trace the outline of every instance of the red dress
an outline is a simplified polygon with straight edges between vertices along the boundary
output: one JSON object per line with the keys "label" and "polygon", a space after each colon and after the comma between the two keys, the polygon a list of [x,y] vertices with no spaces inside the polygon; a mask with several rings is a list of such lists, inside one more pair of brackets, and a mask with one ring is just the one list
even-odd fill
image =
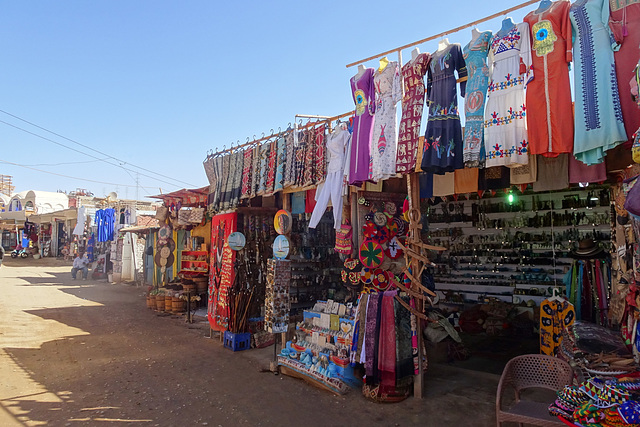
{"label": "red dress", "polygon": [[420,136],[421,125],[425,94],[424,76],[426,73],[431,59],[431,55],[427,53],[421,53],[402,67],[402,73],[404,88],[404,96],[402,100],[402,115],[399,132],[396,161],[396,172],[405,174],[413,172],[416,165],[416,157],[418,144],[418,140]]}
{"label": "red dress", "polygon": [[531,154],[541,154],[548,157],[555,157],[559,154],[572,152],[574,140],[573,116],[569,72],[569,64],[572,59],[572,32],[569,13],[570,1],[561,0],[552,3],[550,7],[539,13],[532,11],[524,19],[531,30],[533,79],[527,86],[526,100],[527,112],[527,125]]}
{"label": "red dress", "polygon": [[634,70],[640,58],[640,0],[609,0],[610,6],[610,17],[609,24],[619,48],[614,54],[618,86],[623,118],[629,146],[633,141],[633,135],[640,126],[640,111],[637,105],[629,94],[629,82],[634,76]]}

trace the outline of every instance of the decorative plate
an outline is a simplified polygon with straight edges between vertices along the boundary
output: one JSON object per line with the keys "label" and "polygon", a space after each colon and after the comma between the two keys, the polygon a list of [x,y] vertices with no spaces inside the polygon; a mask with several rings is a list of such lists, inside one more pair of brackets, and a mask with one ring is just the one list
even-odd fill
{"label": "decorative plate", "polygon": [[384,212],[378,212],[374,213],[374,223],[380,227],[382,227],[386,226],[388,219],[387,214],[386,216]]}
{"label": "decorative plate", "polygon": [[246,243],[246,239],[243,233],[239,232],[232,232],[228,237],[228,244],[231,249],[235,251],[239,251],[239,250],[243,249]]}
{"label": "decorative plate", "polygon": [[289,252],[289,242],[285,235],[278,235],[274,241],[273,246],[273,253],[275,258],[280,259],[284,259],[288,256]]}
{"label": "decorative plate", "polygon": [[382,262],[384,258],[384,252],[380,244],[372,240],[365,240],[360,247],[359,256],[360,261],[365,267],[370,268],[375,268],[379,266]]}
{"label": "decorative plate", "polygon": [[398,244],[398,239],[397,237],[393,237],[387,244],[387,248],[385,252],[388,257],[392,259],[396,259],[402,256],[403,255],[403,251],[402,250]]}
{"label": "decorative plate", "polygon": [[386,212],[392,216],[396,214],[397,210],[397,207],[395,203],[391,202],[385,202],[384,204],[384,208],[385,212]]}
{"label": "decorative plate", "polygon": [[275,231],[279,234],[286,234],[291,231],[292,223],[292,219],[291,215],[287,210],[281,209],[275,214],[274,221],[274,225]]}
{"label": "decorative plate", "polygon": [[373,240],[377,242],[382,245],[388,242],[389,236],[388,230],[386,226],[381,226],[383,227],[377,227],[377,229],[375,233],[371,238]]}
{"label": "decorative plate", "polygon": [[369,221],[367,221],[363,226],[362,231],[365,239],[373,237],[377,232],[378,228],[373,222]]}

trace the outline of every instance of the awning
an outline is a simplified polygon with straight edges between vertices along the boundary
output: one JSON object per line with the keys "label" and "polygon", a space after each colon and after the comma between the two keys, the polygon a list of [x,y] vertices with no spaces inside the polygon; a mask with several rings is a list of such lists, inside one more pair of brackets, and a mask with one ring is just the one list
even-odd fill
{"label": "awning", "polygon": [[37,224],[50,223],[54,222],[56,220],[77,220],[77,209],[75,207],[43,214],[33,214],[28,217],[29,221],[33,222]]}
{"label": "awning", "polygon": [[133,226],[130,226],[122,228],[118,231],[123,233],[128,232],[150,232],[151,230],[155,230],[160,228],[159,226],[137,225]]}
{"label": "awning", "polygon": [[192,207],[206,204],[209,190],[209,186],[196,189],[182,189],[170,193],[152,196],[147,196],[151,198],[162,199],[164,202],[165,206],[177,205],[178,203],[183,207]]}

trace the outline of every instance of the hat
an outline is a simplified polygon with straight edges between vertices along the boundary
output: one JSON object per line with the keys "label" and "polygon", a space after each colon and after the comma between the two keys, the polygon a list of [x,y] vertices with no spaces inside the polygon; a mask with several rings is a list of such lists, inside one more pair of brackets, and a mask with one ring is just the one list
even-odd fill
{"label": "hat", "polygon": [[570,251],[570,255],[572,258],[583,259],[587,259],[600,258],[605,255],[605,251],[595,243],[593,239],[584,239],[579,242],[578,250]]}
{"label": "hat", "polygon": [[360,248],[360,254],[359,259],[363,266],[369,268],[375,268],[379,266],[384,259],[384,252],[380,244],[372,240],[365,240],[362,244]]}

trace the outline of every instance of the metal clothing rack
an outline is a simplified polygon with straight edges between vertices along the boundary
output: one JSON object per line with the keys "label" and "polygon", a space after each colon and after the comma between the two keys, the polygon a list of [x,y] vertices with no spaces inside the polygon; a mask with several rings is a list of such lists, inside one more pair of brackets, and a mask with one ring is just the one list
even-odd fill
{"label": "metal clothing rack", "polygon": [[[254,134],[252,140],[247,136],[246,141],[242,145],[238,139],[237,145],[233,145],[227,149],[225,144],[221,150],[214,151],[210,149],[207,153],[207,157],[205,161],[213,157],[218,157],[226,154],[230,154],[239,150],[257,145],[261,142],[269,140],[276,137],[279,137],[293,131],[301,130],[316,126],[325,123],[329,123],[353,115],[355,111],[352,111],[335,116],[301,115],[295,115],[293,128],[291,122],[288,123],[288,127],[284,131],[279,127],[277,132],[270,128],[270,134],[266,136],[263,132],[262,135],[259,139]],[[306,124],[302,124],[302,118],[307,118],[308,120]],[[315,121],[311,122],[311,119],[318,119]],[[298,119],[300,119],[300,124],[298,124]]]}
{"label": "metal clothing rack", "polygon": [[380,53],[346,65],[346,69],[396,52],[398,53],[400,65],[402,66],[401,51],[424,43],[430,41],[442,38],[446,36],[468,28],[473,27],[479,24],[507,14],[538,2],[540,0],[530,0],[520,4],[483,18],[463,25],[417,41]]}

